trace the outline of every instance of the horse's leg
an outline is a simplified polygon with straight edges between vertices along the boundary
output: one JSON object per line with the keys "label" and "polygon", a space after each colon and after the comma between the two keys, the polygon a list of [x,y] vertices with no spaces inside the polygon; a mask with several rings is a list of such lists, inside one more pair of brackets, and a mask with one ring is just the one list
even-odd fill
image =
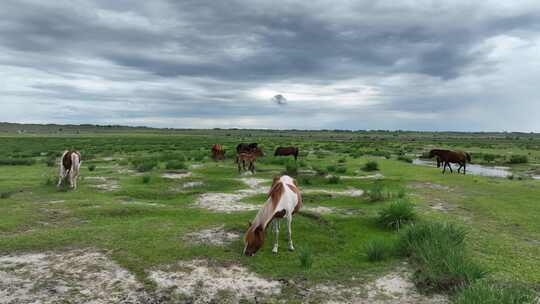
{"label": "horse's leg", "polygon": [[288,247],[289,251],[293,251],[295,250],[293,245],[292,236],[292,214],[287,214],[288,236]]}
{"label": "horse's leg", "polygon": [[442,173],[444,174],[446,170],[447,163],[445,161],[443,164],[443,169]]}
{"label": "horse's leg", "polygon": [[279,220],[278,218],[274,218],[273,222],[274,242],[273,246],[272,253],[277,254],[278,252],[279,234]]}
{"label": "horse's leg", "polygon": [[457,172],[460,173],[460,171],[463,166],[460,162],[459,165],[460,163],[460,167],[459,167]]}
{"label": "horse's leg", "polygon": [[58,187],[60,187],[62,185],[63,179],[64,179],[66,174],[66,169],[65,171],[63,167],[61,164],[59,171],[59,180],[57,186]]}
{"label": "horse's leg", "polygon": [[466,172],[466,162],[464,162],[463,167],[463,173],[465,176]]}
{"label": "horse's leg", "polygon": [[238,161],[238,157],[237,160],[238,172],[241,173],[241,164],[239,160]]}
{"label": "horse's leg", "polygon": [[449,168],[451,173],[453,173],[453,172],[450,162],[447,162]]}

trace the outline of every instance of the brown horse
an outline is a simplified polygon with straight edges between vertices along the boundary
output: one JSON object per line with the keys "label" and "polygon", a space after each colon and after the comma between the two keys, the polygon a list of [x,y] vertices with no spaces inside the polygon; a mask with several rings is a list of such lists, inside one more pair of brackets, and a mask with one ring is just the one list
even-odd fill
{"label": "brown horse", "polygon": [[246,170],[246,163],[249,163],[248,171],[249,169],[253,174],[255,173],[255,169],[256,155],[252,153],[242,152],[237,155],[238,170],[240,174],[242,172],[242,168],[245,172]]}
{"label": "brown horse", "polygon": [[437,156],[437,162],[440,167],[440,163],[444,163],[444,165],[442,173],[446,173],[445,172],[447,165],[452,173],[453,172],[450,163],[456,163],[460,165],[458,169],[458,174],[463,167],[463,174],[467,173],[466,172],[466,163],[471,161],[471,157],[469,153],[463,151],[457,150],[457,151],[438,149],[434,149],[430,151],[429,156],[430,158],[436,156]]}
{"label": "brown horse", "polygon": [[298,157],[299,151],[298,147],[290,146],[288,147],[280,147],[276,148],[274,156],[284,156],[293,155],[295,160],[296,161]]}
{"label": "brown horse", "polygon": [[225,151],[222,145],[220,144],[213,144],[211,149],[212,157],[215,161],[222,160],[226,159],[225,158]]}

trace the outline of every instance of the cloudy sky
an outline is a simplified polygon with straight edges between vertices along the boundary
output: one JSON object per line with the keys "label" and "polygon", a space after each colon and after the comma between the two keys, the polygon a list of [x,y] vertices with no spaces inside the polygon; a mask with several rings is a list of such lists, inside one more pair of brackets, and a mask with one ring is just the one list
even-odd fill
{"label": "cloudy sky", "polygon": [[35,123],[85,123],[207,128],[211,127],[447,130],[540,131],[540,1],[461,0],[343,1],[260,1],[254,0],[222,1],[206,0],[180,1],[70,0],[41,1],[1,0],[0,5],[0,121]]}

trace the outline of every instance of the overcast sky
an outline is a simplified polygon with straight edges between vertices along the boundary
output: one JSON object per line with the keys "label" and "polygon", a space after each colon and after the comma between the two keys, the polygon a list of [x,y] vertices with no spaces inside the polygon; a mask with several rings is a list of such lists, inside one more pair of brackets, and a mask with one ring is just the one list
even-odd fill
{"label": "overcast sky", "polygon": [[304,1],[214,1],[143,1],[105,0],[85,1],[1,0],[0,5],[0,121],[35,123],[85,123],[207,128],[219,127],[329,129],[382,129],[492,131],[540,131],[540,1],[461,0],[435,1],[414,0],[392,1]]}

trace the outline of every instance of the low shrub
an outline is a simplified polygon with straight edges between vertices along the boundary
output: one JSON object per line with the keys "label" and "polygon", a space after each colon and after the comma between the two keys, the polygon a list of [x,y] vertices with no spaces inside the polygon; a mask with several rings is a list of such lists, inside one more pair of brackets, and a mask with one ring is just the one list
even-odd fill
{"label": "low shrub", "polygon": [[397,161],[398,160],[409,163],[413,163],[413,159],[405,155],[400,155],[397,157]]}
{"label": "low shrub", "polygon": [[368,161],[362,168],[363,171],[368,171],[366,172],[375,171],[379,170],[379,166],[377,162],[375,161]]}
{"label": "low shrub", "polygon": [[525,155],[512,155],[509,160],[509,163],[512,164],[518,164],[527,163],[528,161],[528,157]]}
{"label": "low shrub", "polygon": [[414,208],[413,204],[406,199],[400,199],[396,201],[391,203],[387,206],[379,211],[377,221],[380,225],[394,229],[398,230],[404,225],[415,221],[417,217]]}
{"label": "low shrub", "polygon": [[144,175],[142,178],[143,185],[144,184],[148,184],[150,182],[151,178],[151,176],[149,175]]}
{"label": "low shrub", "polygon": [[301,177],[299,180],[300,185],[312,185],[313,183],[312,184],[312,179],[310,177],[304,176],[305,177]]}
{"label": "low shrub", "polygon": [[375,183],[372,189],[368,191],[369,200],[372,202],[376,202],[385,200],[387,196],[386,195],[384,187],[380,184],[379,183]]}
{"label": "low shrub", "polygon": [[139,172],[146,172],[150,171],[156,167],[157,167],[157,162],[155,161],[149,160],[138,163],[139,164],[135,165],[135,169]]}
{"label": "low shrub", "polygon": [[289,175],[290,176],[297,176],[298,174],[298,167],[296,163],[294,162],[287,162],[287,164],[285,166],[285,174]]}
{"label": "low shrub", "polygon": [[6,159],[0,159],[0,165],[10,165],[14,166],[19,165],[31,165],[35,164],[35,160],[30,158],[10,158]]}
{"label": "low shrub", "polygon": [[328,179],[328,184],[338,184],[342,181],[341,180],[340,178],[341,177],[333,175],[335,176],[330,176]]}
{"label": "low shrub", "polygon": [[336,165],[328,165],[326,168],[328,172],[335,172],[337,168]]}
{"label": "low shrub", "polygon": [[337,167],[335,172],[338,173],[343,174],[347,172],[347,168],[343,166],[338,166],[340,167]]}
{"label": "low shrub", "polygon": [[95,171],[96,167],[96,165],[92,165],[94,164],[90,165],[89,164],[88,168],[90,172],[91,172]]}
{"label": "low shrub", "polygon": [[187,169],[187,168],[186,164],[182,161],[178,160],[170,160],[172,161],[168,161],[165,166],[167,170],[182,170]]}
{"label": "low shrub", "polygon": [[398,241],[397,248],[398,252],[403,255],[409,256],[418,269],[415,273],[414,280],[417,286],[428,291],[453,291],[461,288],[465,288],[477,280],[482,278],[487,274],[481,267],[473,262],[466,254],[464,241],[465,235],[465,231],[461,228],[453,224],[433,222],[428,222],[411,225],[402,230]]}
{"label": "low shrub", "polygon": [[459,304],[532,304],[537,303],[536,294],[534,290],[518,283],[504,283],[490,282],[482,280],[482,281],[477,282],[471,286],[462,290],[457,296],[454,303]]}
{"label": "low shrub", "polygon": [[384,260],[392,255],[393,251],[393,246],[391,242],[385,239],[374,239],[369,241],[366,245],[366,249],[367,257],[368,261],[372,262]]}
{"label": "low shrub", "polygon": [[55,167],[57,165],[56,158],[54,155],[52,155],[48,157],[45,162],[48,167]]}
{"label": "low shrub", "polygon": [[13,194],[13,192],[7,191],[5,192],[0,192],[0,199],[6,199],[10,198]]}

